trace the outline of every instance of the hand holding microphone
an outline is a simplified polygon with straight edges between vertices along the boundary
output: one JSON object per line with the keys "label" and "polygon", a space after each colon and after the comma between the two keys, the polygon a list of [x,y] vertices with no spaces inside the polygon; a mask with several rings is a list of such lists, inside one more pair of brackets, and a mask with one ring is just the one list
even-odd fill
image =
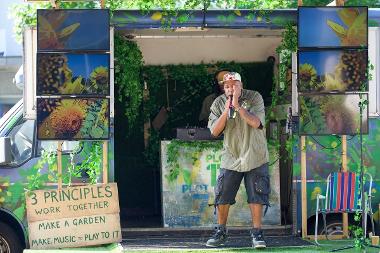
{"label": "hand holding microphone", "polygon": [[228,118],[231,119],[235,118],[236,115],[235,110],[232,104],[233,99],[233,95],[230,95],[229,98],[229,105]]}

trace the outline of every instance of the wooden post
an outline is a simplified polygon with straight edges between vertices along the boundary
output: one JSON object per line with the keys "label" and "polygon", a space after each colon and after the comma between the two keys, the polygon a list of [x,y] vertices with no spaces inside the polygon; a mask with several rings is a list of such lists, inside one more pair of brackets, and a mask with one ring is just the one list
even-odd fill
{"label": "wooden post", "polygon": [[306,164],[306,136],[301,136],[301,164],[301,205],[302,211],[301,209],[302,215],[302,238],[306,238],[308,234],[307,233],[307,193]]}
{"label": "wooden post", "polygon": [[100,6],[103,10],[105,7],[105,0],[100,0]]}
{"label": "wooden post", "polygon": [[50,2],[53,8],[55,9],[59,8],[58,3],[57,5],[56,0],[50,0]]}
{"label": "wooden post", "polygon": [[302,0],[298,0],[298,6],[302,6],[303,5],[303,1]]}
{"label": "wooden post", "polygon": [[329,6],[344,6],[345,2],[345,0],[335,0],[333,1],[326,5]]}
{"label": "wooden post", "polygon": [[[108,141],[104,140],[106,141],[103,141],[103,157],[102,162],[103,166],[102,170],[103,174],[102,182],[103,184],[107,184],[108,182]],[[100,5],[101,9],[104,9],[105,7],[105,1],[107,0],[100,0]]]}
{"label": "wooden post", "polygon": [[[347,172],[347,137],[348,136],[344,135],[342,137],[342,172]],[[343,213],[343,236],[346,238],[348,238],[349,234],[348,233],[348,215],[347,213]]]}
{"label": "wooden post", "polygon": [[57,156],[57,164],[58,182],[58,190],[61,190],[62,188],[62,149],[63,141],[58,141]]}
{"label": "wooden post", "polygon": [[103,141],[103,171],[103,184],[107,184],[108,182],[108,141]]}

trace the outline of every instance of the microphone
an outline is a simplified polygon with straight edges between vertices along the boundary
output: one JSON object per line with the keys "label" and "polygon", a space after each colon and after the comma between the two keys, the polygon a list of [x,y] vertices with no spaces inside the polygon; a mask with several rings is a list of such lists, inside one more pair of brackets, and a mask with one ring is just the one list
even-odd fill
{"label": "microphone", "polygon": [[231,95],[229,96],[230,100],[229,109],[228,118],[231,119],[235,118],[236,114],[235,110],[232,104],[232,102],[233,96]]}

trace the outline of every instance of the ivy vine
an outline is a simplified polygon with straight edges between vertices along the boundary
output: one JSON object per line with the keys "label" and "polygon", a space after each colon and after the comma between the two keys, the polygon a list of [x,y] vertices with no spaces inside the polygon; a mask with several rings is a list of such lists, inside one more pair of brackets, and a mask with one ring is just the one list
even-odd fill
{"label": "ivy vine", "polygon": [[[84,158],[79,165],[73,166],[71,157],[71,164],[74,169],[70,170],[68,174],[72,177],[82,177],[82,176],[86,177],[88,176],[90,184],[96,184],[99,178],[102,166],[102,141],[94,141],[90,142],[80,142],[81,157]],[[74,150],[70,156],[73,157],[79,150]]]}
{"label": "ivy vine", "polygon": [[142,54],[136,42],[124,39],[120,34],[116,34],[114,38],[115,50],[115,87],[118,91],[119,97],[117,99],[125,105],[125,114],[127,117],[128,121],[126,134],[129,135],[131,129],[136,125],[143,96],[143,87],[141,83],[141,71],[143,64]]}
{"label": "ivy vine", "polygon": [[[276,48],[276,52],[280,57],[281,61],[279,62],[278,69],[278,76],[273,77],[273,82],[271,94],[271,104],[268,110],[268,114],[266,118],[267,126],[270,120],[276,120],[275,115],[275,108],[280,104],[290,104],[289,98],[291,94],[291,79],[289,76],[289,69],[291,72],[292,60],[292,53],[297,51],[297,32],[295,27],[293,23],[289,22],[289,23],[284,24],[285,29],[282,33],[282,39],[280,45]],[[285,145],[285,148],[287,152],[286,161],[292,161],[293,157],[293,148],[296,141],[294,135],[288,135]],[[280,140],[276,139],[271,141],[271,145],[275,147],[280,147]]]}

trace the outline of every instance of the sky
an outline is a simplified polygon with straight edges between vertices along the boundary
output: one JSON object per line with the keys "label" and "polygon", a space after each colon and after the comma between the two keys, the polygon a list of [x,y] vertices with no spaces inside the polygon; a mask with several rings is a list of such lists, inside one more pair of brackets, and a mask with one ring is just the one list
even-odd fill
{"label": "sky", "polygon": [[338,63],[340,58],[341,51],[337,50],[323,50],[325,51],[319,50],[321,51],[299,51],[299,64],[301,65],[307,63],[313,65],[317,72],[317,75],[323,75],[327,73],[331,73],[334,72],[335,67]]}
{"label": "sky", "polygon": [[73,77],[77,76],[81,76],[85,78],[89,78],[91,73],[96,67],[103,66],[107,68],[108,68],[110,55],[108,54],[68,54],[67,56],[68,60],[68,64],[69,68],[73,71]]}
{"label": "sky", "polygon": [[299,19],[298,23],[299,35],[299,47],[336,47],[340,46],[340,40],[333,30],[328,26],[327,21],[328,20],[332,21],[342,26],[347,30],[347,26],[342,22],[337,13],[337,8],[326,7],[324,8],[299,8]]}

